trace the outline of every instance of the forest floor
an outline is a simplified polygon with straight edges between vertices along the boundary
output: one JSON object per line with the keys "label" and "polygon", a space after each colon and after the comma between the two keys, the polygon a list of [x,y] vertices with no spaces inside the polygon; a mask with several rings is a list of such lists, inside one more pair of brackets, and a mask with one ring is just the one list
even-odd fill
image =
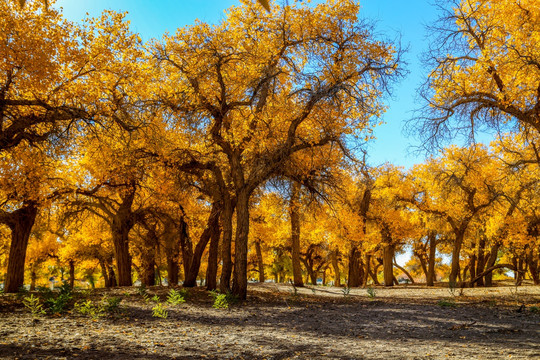
{"label": "forest floor", "polygon": [[[0,295],[0,359],[319,359],[540,359],[540,286],[477,288],[451,291],[447,288],[429,288],[412,285],[389,288],[376,287],[370,296],[366,289],[345,289],[319,286],[302,288],[295,292],[291,285],[250,284],[248,300],[225,309],[212,308],[213,300],[204,289],[191,289],[186,303],[177,306],[167,305],[168,318],[152,317],[152,303],[144,301],[136,288],[101,289],[83,295],[98,302],[103,297],[122,297],[119,312],[94,319],[83,316],[74,311],[55,316],[43,315],[34,319],[16,295]],[[163,302],[169,289],[157,287],[148,290],[150,296],[157,294]]]}

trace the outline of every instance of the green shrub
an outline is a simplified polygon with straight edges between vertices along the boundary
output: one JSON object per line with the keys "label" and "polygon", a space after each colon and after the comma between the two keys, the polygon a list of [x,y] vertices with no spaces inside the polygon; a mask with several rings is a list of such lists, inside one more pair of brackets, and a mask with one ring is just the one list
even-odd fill
{"label": "green shrub", "polygon": [[75,303],[74,308],[76,311],[83,315],[88,316],[95,320],[96,319],[104,315],[104,308],[100,306],[95,304],[90,300],[86,300],[86,301],[79,303]]}
{"label": "green shrub", "polygon": [[183,292],[175,290],[176,289],[170,289],[169,294],[168,292],[167,302],[172,305],[179,305],[186,302],[185,297],[185,296]]}
{"label": "green shrub", "polygon": [[47,312],[43,309],[43,304],[41,304],[41,301],[39,297],[35,297],[31,295],[29,296],[24,297],[23,302],[24,306],[31,312],[33,318],[37,318],[39,315],[43,315]]}
{"label": "green shrub", "polygon": [[120,303],[122,302],[122,298],[120,297],[113,297],[109,298],[105,296],[102,300],[102,307],[105,312],[110,313],[114,313],[118,312]]}
{"label": "green shrub", "polygon": [[223,293],[221,293],[217,291],[210,291],[209,294],[214,300],[213,307],[217,309],[227,309],[232,305],[238,302],[238,297],[235,295],[229,292]]}
{"label": "green shrub", "polygon": [[367,291],[367,294],[370,299],[371,297],[371,299],[376,297],[376,290],[373,288],[372,287],[368,287],[366,291]]}
{"label": "green shrub", "polygon": [[168,317],[168,312],[163,306],[161,303],[157,303],[152,309],[152,315],[153,317],[164,318],[164,319]]}

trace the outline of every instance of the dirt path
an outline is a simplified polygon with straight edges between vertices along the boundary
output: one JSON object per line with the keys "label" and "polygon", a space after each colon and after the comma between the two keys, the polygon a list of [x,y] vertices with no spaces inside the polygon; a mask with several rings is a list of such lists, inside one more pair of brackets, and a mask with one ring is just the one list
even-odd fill
{"label": "dirt path", "polygon": [[[0,314],[0,359],[293,359],[540,359],[540,315],[533,306],[540,307],[540,287],[521,287],[516,295],[513,288],[465,289],[464,296],[453,297],[447,289],[431,289],[410,287],[391,289],[376,288],[374,298],[369,298],[365,289],[353,289],[346,297],[342,289],[323,287],[299,289],[295,296],[291,286],[263,285],[251,286],[249,300],[228,310],[211,308],[211,299],[201,290],[194,290],[192,299],[178,307],[170,307],[168,319],[153,318],[149,305],[140,300],[135,290],[115,290],[106,294],[120,294],[124,297],[122,316],[94,320],[70,314],[59,317],[42,317],[35,325],[25,308],[5,304]],[[153,290],[164,295],[165,290]]]}

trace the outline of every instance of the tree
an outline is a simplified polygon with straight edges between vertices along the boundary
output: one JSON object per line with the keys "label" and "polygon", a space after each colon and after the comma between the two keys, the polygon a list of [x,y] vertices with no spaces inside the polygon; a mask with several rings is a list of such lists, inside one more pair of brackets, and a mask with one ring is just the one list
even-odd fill
{"label": "tree", "polygon": [[167,73],[168,82],[163,88],[166,102],[178,118],[191,119],[192,124],[196,123],[201,133],[196,149],[207,154],[206,158],[213,159],[230,183],[236,202],[235,272],[232,292],[245,299],[247,288],[247,261],[249,222],[249,199],[255,189],[280,171],[293,154],[332,143],[345,146],[344,137],[349,134],[362,132],[372,126],[371,120],[383,111],[381,98],[389,83],[400,74],[400,50],[390,43],[375,40],[369,25],[357,19],[358,5],[351,1],[330,2],[311,8],[296,4],[284,7],[270,15],[264,15],[250,3],[244,1],[241,6],[230,10],[226,21],[214,27],[202,23],[179,30],[174,36],[167,36],[162,43],[155,44],[155,55]]}
{"label": "tree", "polygon": [[534,131],[537,135],[540,131],[540,56],[536,50],[540,45],[540,10],[535,0],[496,0],[454,0],[441,2],[440,8],[443,14],[438,23],[432,27],[435,37],[426,56],[427,65],[433,69],[420,92],[426,104],[412,124],[428,144],[435,144],[441,140],[445,140],[459,133],[470,136],[483,126],[497,130],[514,123],[520,131]]}

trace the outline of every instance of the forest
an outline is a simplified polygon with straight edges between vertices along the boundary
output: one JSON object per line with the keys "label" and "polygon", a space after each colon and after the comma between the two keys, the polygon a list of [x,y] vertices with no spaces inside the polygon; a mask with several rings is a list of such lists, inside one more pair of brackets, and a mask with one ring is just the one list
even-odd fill
{"label": "forest", "polygon": [[[294,1],[265,10],[257,2],[245,0],[227,11],[226,19],[215,25],[198,22],[144,43],[122,14],[105,10],[100,17],[76,23],[66,20],[53,2],[1,0],[0,7],[0,279],[5,293],[65,283],[74,288],[149,286],[160,284],[204,287],[246,299],[249,282],[293,283],[295,287],[319,284],[350,288],[380,285],[391,287],[401,282],[433,284],[446,281],[451,287],[493,286],[495,280],[510,278],[518,285],[525,281],[540,285],[540,53],[540,11],[535,0],[455,1],[443,6],[425,61],[431,70],[419,92],[424,105],[407,123],[407,129],[431,151],[427,161],[406,169],[395,164],[368,165],[365,148],[387,107],[385,102],[407,72],[402,44],[380,35],[370,20],[357,17],[359,4],[351,0],[329,0],[316,6]],[[490,143],[477,143],[473,135],[485,128],[496,134]],[[404,267],[396,263],[396,256],[410,251],[412,257]],[[465,147],[451,144],[456,135],[470,139]]]}

